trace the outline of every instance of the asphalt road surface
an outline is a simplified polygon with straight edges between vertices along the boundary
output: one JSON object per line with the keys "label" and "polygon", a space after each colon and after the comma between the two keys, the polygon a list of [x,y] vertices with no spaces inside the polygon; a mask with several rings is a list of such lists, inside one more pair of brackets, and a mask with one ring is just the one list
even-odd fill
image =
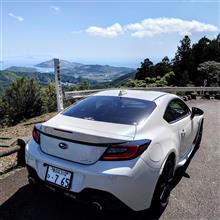
{"label": "asphalt road surface", "polygon": [[205,112],[205,117],[203,138],[200,147],[195,154],[190,162],[182,169],[178,170],[175,176],[174,186],[169,203],[165,210],[161,211],[157,210],[151,210],[135,214],[127,212],[107,213],[99,213],[87,206],[76,203],[70,199],[54,193],[51,193],[42,189],[37,192],[30,188],[27,182],[25,168],[11,172],[7,175],[0,178],[0,219],[17,220],[30,219],[35,220],[39,219],[42,220],[57,219],[61,220],[70,219],[78,220],[89,219],[155,219],[168,220],[172,219],[177,220],[181,219],[190,220],[198,219],[203,220],[207,219],[209,220],[220,219],[220,130],[220,102],[215,100],[201,100],[199,101],[190,101],[189,105],[202,108]]}

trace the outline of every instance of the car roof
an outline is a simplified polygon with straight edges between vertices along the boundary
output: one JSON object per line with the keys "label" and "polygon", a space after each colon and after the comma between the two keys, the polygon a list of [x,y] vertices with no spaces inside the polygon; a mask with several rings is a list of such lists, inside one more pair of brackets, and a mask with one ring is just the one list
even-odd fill
{"label": "car roof", "polygon": [[103,91],[93,94],[93,96],[118,96],[130,98],[142,99],[143,100],[153,101],[162,96],[170,94],[168,93],[156,91],[147,91],[141,90],[121,89],[113,89],[111,90],[107,90]]}

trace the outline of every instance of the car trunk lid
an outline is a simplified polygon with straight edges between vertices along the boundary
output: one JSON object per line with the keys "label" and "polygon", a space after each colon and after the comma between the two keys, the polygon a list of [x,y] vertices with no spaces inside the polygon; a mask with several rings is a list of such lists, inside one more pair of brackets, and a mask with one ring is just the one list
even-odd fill
{"label": "car trunk lid", "polygon": [[68,160],[84,164],[92,164],[96,162],[102,155],[110,144],[115,143],[120,143],[133,140],[135,133],[135,125],[129,125],[110,123],[81,119],[62,115],[63,114],[58,114],[57,116],[46,122],[42,124],[41,129],[41,143],[40,143],[42,151],[48,154]]}

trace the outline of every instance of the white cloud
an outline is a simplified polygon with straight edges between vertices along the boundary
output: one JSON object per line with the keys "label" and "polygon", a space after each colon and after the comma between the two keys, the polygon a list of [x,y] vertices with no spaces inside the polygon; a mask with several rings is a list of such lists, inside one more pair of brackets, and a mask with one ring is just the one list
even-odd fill
{"label": "white cloud", "polygon": [[60,11],[60,8],[56,6],[51,6],[51,10],[52,9],[57,12]]}
{"label": "white cloud", "polygon": [[177,33],[181,35],[190,35],[194,32],[213,32],[218,30],[218,28],[213,25],[204,23],[194,20],[190,21],[174,18],[156,18],[154,19],[150,18],[144,20],[139,23],[135,23],[129,24],[124,27],[126,31],[130,31],[132,36],[141,38],[146,37],[151,37],[158,34],[169,33]]}
{"label": "white cloud", "polygon": [[141,38],[147,37],[151,37],[157,35],[167,33],[176,33],[180,35],[190,35],[195,32],[214,32],[219,30],[216,26],[209,24],[200,22],[195,20],[189,21],[176,18],[169,18],[163,17],[165,18],[149,18],[137,23],[131,23],[123,26],[118,23],[116,23],[109,27],[105,28],[94,26],[92,26],[86,29],[86,32],[91,35],[111,38],[116,37],[120,34],[126,33],[130,33],[132,35],[130,36]]}
{"label": "white cloud", "polygon": [[99,36],[109,38],[113,38],[118,36],[118,35],[123,33],[123,27],[118,23],[117,23],[113,24],[113,25],[106,28],[96,27],[98,26],[92,26],[86,29],[86,32],[91,35],[95,36]]}
{"label": "white cloud", "polygon": [[12,13],[9,13],[8,15],[13,18],[21,22],[24,21],[24,18],[20,16],[17,16]]}

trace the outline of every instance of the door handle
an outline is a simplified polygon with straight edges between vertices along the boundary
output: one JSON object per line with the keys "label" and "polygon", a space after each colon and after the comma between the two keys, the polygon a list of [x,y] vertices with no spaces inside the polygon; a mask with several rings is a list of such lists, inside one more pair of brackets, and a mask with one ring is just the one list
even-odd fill
{"label": "door handle", "polygon": [[187,132],[183,129],[181,132],[181,136],[184,137],[185,137],[186,133]]}

